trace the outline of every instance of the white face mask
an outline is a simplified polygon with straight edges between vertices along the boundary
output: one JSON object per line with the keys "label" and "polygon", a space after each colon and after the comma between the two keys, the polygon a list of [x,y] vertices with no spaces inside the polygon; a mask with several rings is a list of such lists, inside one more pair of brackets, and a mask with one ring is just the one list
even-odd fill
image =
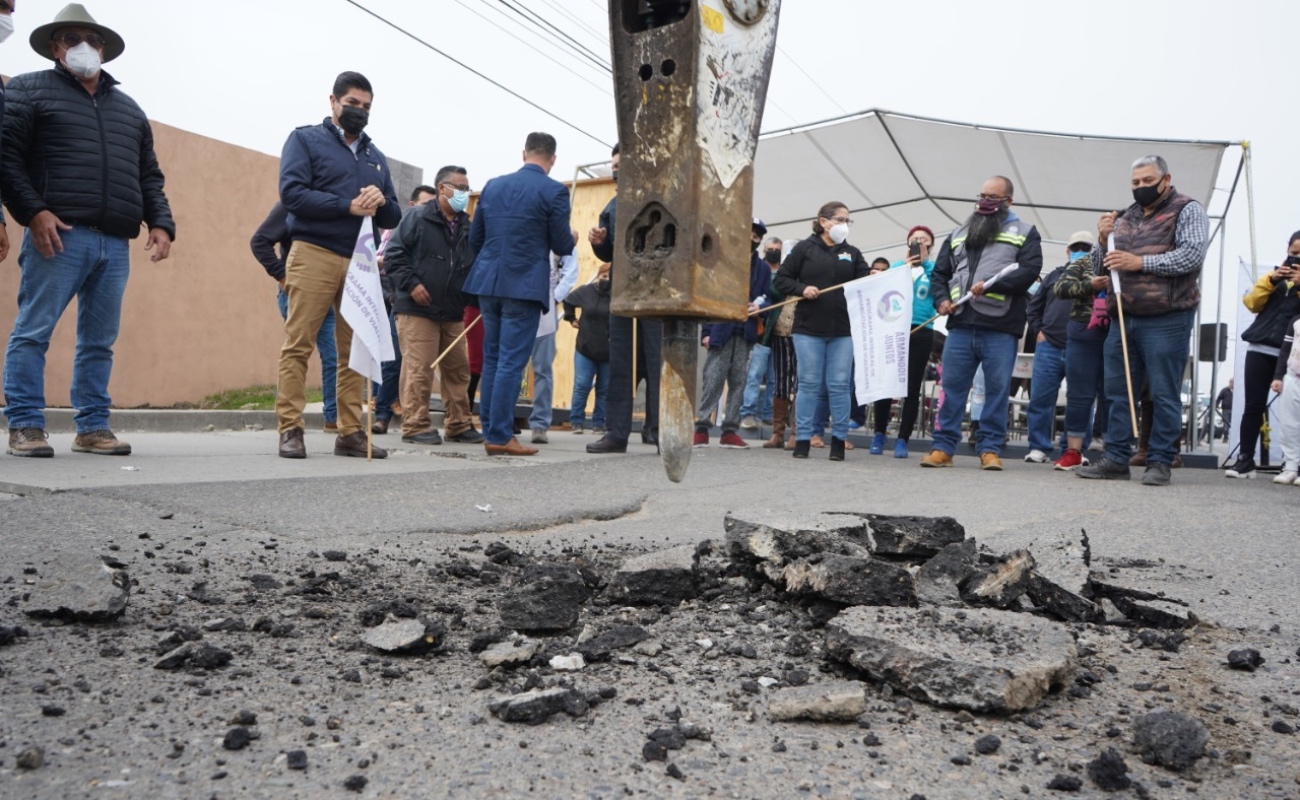
{"label": "white face mask", "polygon": [[9,38],[14,31],[14,24],[11,15],[0,15],[0,43]]}
{"label": "white face mask", "polygon": [[65,57],[65,65],[78,77],[87,79],[92,78],[100,72],[102,62],[98,51],[85,42],[67,50]]}
{"label": "white face mask", "polygon": [[848,237],[850,229],[848,223],[839,223],[832,226],[828,233],[832,240],[836,245],[844,243]]}

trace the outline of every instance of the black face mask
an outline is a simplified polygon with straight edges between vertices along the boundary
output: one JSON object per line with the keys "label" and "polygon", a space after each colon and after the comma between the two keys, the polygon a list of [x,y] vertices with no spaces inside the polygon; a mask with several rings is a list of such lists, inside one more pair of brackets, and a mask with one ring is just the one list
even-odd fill
{"label": "black face mask", "polygon": [[368,123],[368,111],[354,106],[342,106],[339,116],[339,127],[343,129],[346,134],[353,136],[360,135]]}
{"label": "black face mask", "polygon": [[1136,203],[1145,208],[1152,206],[1158,201],[1161,195],[1160,182],[1154,185],[1134,188],[1131,192]]}
{"label": "black face mask", "polygon": [[770,249],[765,252],[765,259],[769,264],[778,265],[781,261],[781,250]]}
{"label": "black face mask", "polygon": [[612,179],[616,184],[618,181],[618,170],[614,168],[611,172]]}
{"label": "black face mask", "polygon": [[760,243],[759,242],[751,241],[751,252],[756,254]]}

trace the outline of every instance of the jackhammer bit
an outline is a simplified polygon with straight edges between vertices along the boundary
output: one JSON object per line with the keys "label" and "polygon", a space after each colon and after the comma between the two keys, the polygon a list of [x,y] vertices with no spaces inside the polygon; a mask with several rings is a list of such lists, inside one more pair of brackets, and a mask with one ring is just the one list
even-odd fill
{"label": "jackhammer bit", "polygon": [[697,396],[700,321],[744,321],[747,311],[751,254],[750,239],[753,197],[753,163],[775,47],[780,0],[609,0],[621,161],[616,221],[611,313],[663,320],[663,360],[660,385],[659,443],[667,476],[676,483],[683,479],[691,456]]}

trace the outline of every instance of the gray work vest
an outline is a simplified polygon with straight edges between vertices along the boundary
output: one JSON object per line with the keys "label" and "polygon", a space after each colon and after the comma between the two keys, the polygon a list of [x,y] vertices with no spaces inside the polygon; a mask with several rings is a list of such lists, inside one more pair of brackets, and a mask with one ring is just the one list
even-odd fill
{"label": "gray work vest", "polygon": [[[955,266],[950,291],[950,300],[955,303],[974,283],[991,279],[1005,267],[1017,261],[1018,254],[1033,226],[1023,220],[1013,219],[1006,222],[999,233],[983,247],[974,276],[970,274],[969,258],[965,244],[968,226],[963,226],[953,233],[951,241],[952,257]],[[980,297],[971,299],[967,305],[984,316],[998,318],[1005,316],[1011,309],[1011,299],[1005,295],[997,292],[989,292]],[[957,317],[962,312],[958,308]]]}

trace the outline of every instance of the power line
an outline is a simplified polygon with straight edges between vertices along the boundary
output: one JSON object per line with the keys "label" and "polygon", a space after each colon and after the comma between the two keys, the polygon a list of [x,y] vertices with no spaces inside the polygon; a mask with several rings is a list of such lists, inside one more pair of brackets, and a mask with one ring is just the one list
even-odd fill
{"label": "power line", "polygon": [[500,4],[513,11],[534,25],[539,24],[552,32],[560,42],[604,69],[612,73],[612,69],[604,57],[595,53],[565,32],[520,3],[519,6],[509,0],[497,0]]}
{"label": "power line", "polygon": [[364,12],[409,38],[526,104],[607,148],[613,146],[599,138],[484,74],[478,71],[386,18],[367,8],[355,0],[344,0],[349,4]]}
{"label": "power line", "polygon": [[456,0],[456,2],[467,10],[521,43],[576,77],[601,91],[606,95],[612,97],[612,93],[608,87],[596,83],[529,42],[472,7],[464,0]]}
{"label": "power line", "polygon": [[585,54],[575,52],[572,48],[559,41],[553,36],[548,34],[526,17],[522,17],[516,10],[507,11],[498,3],[491,0],[479,0],[483,5],[512,25],[525,31],[550,47],[555,48],[559,53],[574,59],[576,63],[592,70],[604,78],[610,76],[610,71],[607,65],[595,61]]}
{"label": "power line", "polygon": [[580,18],[567,9],[556,3],[551,0],[540,0],[547,6],[553,9],[573,22],[581,28],[588,32],[592,37],[604,47],[608,47],[608,29],[600,30],[593,28]]}
{"label": "power line", "polygon": [[791,56],[777,43],[777,51],[784,57],[817,88],[824,95],[844,114],[849,114],[850,112],[822,87],[821,83],[810,74]]}

